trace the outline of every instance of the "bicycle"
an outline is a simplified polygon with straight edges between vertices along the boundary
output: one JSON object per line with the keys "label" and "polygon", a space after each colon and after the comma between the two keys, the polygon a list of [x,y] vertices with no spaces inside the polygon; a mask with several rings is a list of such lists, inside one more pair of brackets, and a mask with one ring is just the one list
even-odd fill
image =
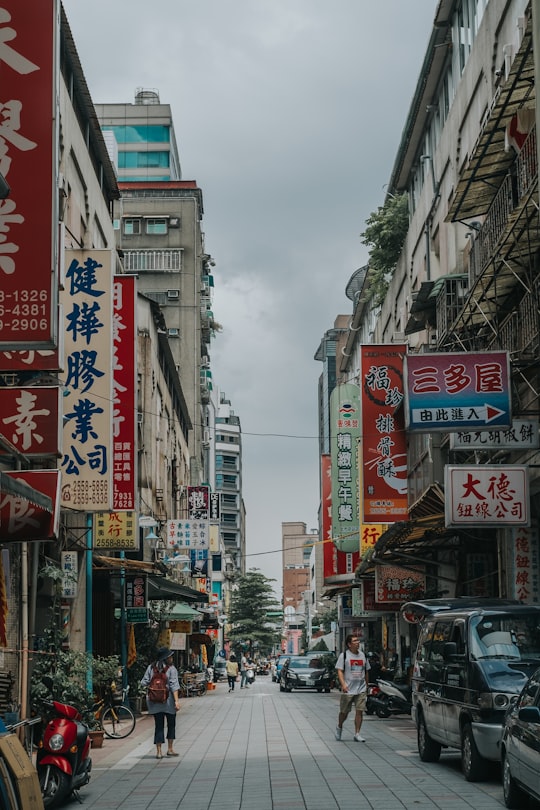
{"label": "bicycle", "polygon": [[100,698],[97,702],[93,704],[92,709],[94,716],[107,737],[115,739],[125,738],[131,734],[135,728],[136,720],[134,713],[128,706],[124,705],[129,690],[129,686],[125,687],[122,691],[121,699],[115,699],[114,687],[110,686],[106,691],[106,697]]}

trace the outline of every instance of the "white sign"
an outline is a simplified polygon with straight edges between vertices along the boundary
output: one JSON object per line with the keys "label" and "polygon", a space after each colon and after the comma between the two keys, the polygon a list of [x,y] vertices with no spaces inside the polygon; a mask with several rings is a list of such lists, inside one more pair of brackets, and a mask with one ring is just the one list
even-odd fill
{"label": "white sign", "polygon": [[500,430],[485,430],[456,432],[450,434],[450,449],[457,450],[482,449],[486,450],[513,449],[535,449],[539,447],[539,425],[538,420],[513,420],[511,428]]}
{"label": "white sign", "polygon": [[61,569],[63,573],[62,584],[62,598],[75,598],[77,595],[78,573],[78,556],[76,551],[61,552]]}
{"label": "white sign", "polygon": [[445,470],[445,525],[448,527],[468,525],[482,526],[528,526],[530,521],[529,512],[529,491],[528,470],[526,466],[508,465],[454,466],[446,465]]}

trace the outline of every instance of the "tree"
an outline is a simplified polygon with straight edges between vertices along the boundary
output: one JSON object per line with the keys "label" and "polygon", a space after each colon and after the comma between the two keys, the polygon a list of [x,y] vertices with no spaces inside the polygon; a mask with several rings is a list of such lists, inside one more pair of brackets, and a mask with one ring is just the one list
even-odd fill
{"label": "tree", "polygon": [[382,304],[388,288],[389,279],[393,274],[405,240],[409,226],[408,205],[408,198],[406,194],[400,195],[388,195],[383,206],[372,212],[366,222],[366,228],[361,235],[362,243],[370,248],[368,277],[369,281],[369,290],[376,306]]}
{"label": "tree", "polygon": [[332,630],[332,623],[337,623],[338,618],[338,614],[337,607],[333,607],[327,609],[323,612],[319,614],[319,622],[325,633],[330,633]]}
{"label": "tree", "polygon": [[276,633],[274,628],[267,618],[268,612],[280,608],[279,604],[274,595],[271,583],[275,581],[264,576],[260,571],[252,570],[238,577],[236,588],[232,593],[229,614],[229,623],[231,627],[229,634],[229,639],[233,648],[237,648],[241,651],[247,650],[251,655],[257,650],[264,655],[269,654],[276,641]]}

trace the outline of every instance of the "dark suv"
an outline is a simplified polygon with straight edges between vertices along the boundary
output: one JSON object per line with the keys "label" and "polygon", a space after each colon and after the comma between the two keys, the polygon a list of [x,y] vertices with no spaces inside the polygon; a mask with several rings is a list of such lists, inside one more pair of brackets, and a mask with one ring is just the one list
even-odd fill
{"label": "dark suv", "polygon": [[281,671],[280,684],[280,691],[290,692],[294,689],[314,689],[318,692],[330,692],[331,684],[331,675],[330,668],[322,662],[320,655],[308,655],[304,656],[291,656],[286,659]]}

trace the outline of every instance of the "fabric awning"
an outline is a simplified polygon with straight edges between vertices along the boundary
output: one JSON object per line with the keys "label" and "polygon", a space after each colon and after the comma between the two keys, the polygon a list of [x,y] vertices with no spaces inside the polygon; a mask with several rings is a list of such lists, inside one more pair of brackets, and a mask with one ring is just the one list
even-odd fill
{"label": "fabric awning", "polygon": [[41,508],[49,513],[53,512],[53,506],[51,498],[42,493],[20,480],[9,475],[4,472],[0,472],[0,493],[23,499]]}
{"label": "fabric awning", "polygon": [[162,618],[166,621],[200,621],[202,618],[202,614],[185,603],[177,602],[169,613],[164,614]]}

